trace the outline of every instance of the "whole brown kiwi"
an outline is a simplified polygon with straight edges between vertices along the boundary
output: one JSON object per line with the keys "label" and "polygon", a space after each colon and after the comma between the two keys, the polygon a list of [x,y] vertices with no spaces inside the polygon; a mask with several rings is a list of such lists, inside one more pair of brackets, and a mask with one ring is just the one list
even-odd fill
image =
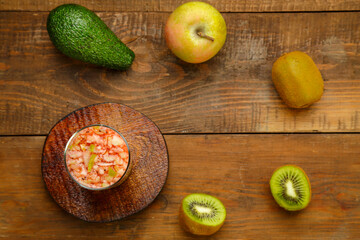
{"label": "whole brown kiwi", "polygon": [[272,72],[272,79],[277,91],[284,102],[291,108],[305,108],[317,101],[322,97],[324,85],[323,79],[320,72],[312,59],[305,53],[299,51],[295,51],[285,54],[277,59],[273,65]]}

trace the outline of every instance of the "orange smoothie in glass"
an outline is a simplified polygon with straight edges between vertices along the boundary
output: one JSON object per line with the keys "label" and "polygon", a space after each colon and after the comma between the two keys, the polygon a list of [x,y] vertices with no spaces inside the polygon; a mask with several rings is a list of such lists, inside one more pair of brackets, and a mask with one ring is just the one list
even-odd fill
{"label": "orange smoothie in glass", "polygon": [[121,183],[127,177],[129,170],[129,148],[123,136],[112,128],[102,125],[91,125],[80,130],[71,137],[66,147],[65,154],[65,161],[67,170],[71,176],[80,186],[93,190],[97,190],[108,189]]}

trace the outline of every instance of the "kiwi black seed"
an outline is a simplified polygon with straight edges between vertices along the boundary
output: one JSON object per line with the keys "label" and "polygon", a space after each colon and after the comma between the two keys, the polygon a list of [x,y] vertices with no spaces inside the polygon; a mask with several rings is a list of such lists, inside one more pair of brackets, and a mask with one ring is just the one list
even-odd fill
{"label": "kiwi black seed", "polygon": [[270,186],[273,197],[280,206],[289,211],[297,211],[303,209],[309,205],[311,198],[311,187],[310,182],[304,170],[297,166],[293,165],[285,165],[275,170],[271,178],[270,182]]}
{"label": "kiwi black seed", "polygon": [[187,231],[193,234],[198,235],[209,235],[213,234],[219,230],[223,224],[225,220],[226,214],[226,210],[224,206],[220,200],[210,195],[199,193],[195,193],[187,196],[183,199],[180,209],[180,225]]}

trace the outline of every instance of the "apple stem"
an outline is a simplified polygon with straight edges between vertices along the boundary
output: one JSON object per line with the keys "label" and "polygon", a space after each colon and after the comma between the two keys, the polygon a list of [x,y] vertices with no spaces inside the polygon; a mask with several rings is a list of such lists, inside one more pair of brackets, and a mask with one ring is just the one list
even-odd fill
{"label": "apple stem", "polygon": [[198,31],[200,32],[197,32],[197,35],[203,38],[205,38],[209,40],[214,41],[215,39],[214,38],[207,35],[202,32]]}

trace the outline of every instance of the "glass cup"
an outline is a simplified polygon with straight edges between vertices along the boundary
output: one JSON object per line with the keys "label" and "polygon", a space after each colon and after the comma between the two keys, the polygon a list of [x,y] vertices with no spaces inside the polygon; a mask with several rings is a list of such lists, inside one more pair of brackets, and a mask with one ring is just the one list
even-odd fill
{"label": "glass cup", "polygon": [[[109,189],[120,185],[127,179],[130,174],[132,167],[132,162],[130,156],[130,149],[128,144],[126,140],[120,132],[113,128],[102,124],[94,124],[82,128],[74,133],[68,141],[65,148],[64,155],[64,162],[66,170],[72,179],[81,187],[89,190],[98,191]],[[96,171],[97,176],[101,179],[102,178],[111,177],[110,172],[113,174],[119,174],[116,170],[117,167],[110,167],[113,169],[108,168],[109,172],[107,176],[104,176],[104,172],[103,175],[97,164],[98,155],[91,152],[95,151],[95,144],[91,144],[90,146],[84,146],[85,144],[78,145],[83,139],[88,144],[92,141],[87,138],[94,138],[93,135],[83,136],[88,132],[97,130],[94,129],[98,129],[98,133],[102,133],[100,136],[101,141],[109,141],[104,139],[111,134],[104,133],[100,130],[108,129],[113,135],[121,138],[124,142],[126,146],[128,154],[128,160],[126,168],[123,173],[121,177],[113,183],[109,185],[104,186],[103,182],[101,187],[92,187],[87,185],[86,181],[89,174],[91,170]],[[77,148],[72,152],[76,155],[83,156],[79,158],[81,163],[74,163],[75,161],[72,157],[68,156],[75,146]],[[74,172],[74,168],[77,168],[79,174],[80,169],[82,169],[81,173],[84,178],[80,179],[71,173]],[[106,147],[110,148],[109,150],[110,152],[112,148],[116,148],[112,143],[110,147],[107,143]],[[88,160],[88,171],[86,169],[85,158],[89,159]],[[101,164],[112,164],[105,161],[105,162]],[[79,141],[78,137],[81,135],[82,137]],[[73,165],[69,164],[72,160]],[[97,137],[97,141],[99,141],[99,137]],[[91,157],[83,157],[87,155]],[[118,166],[115,163],[114,166]],[[95,155],[95,157],[91,156]],[[90,163],[91,167],[89,167]],[[86,178],[86,180],[82,179]]]}

